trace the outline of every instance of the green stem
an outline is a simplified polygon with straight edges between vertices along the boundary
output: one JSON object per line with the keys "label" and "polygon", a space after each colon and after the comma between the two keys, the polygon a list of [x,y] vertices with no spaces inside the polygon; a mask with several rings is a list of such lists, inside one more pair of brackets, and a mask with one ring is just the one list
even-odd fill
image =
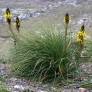
{"label": "green stem", "polygon": [[11,25],[9,25],[9,29],[12,35],[14,40],[14,44],[16,44],[16,37],[11,27]]}
{"label": "green stem", "polygon": [[66,51],[66,46],[67,48],[66,44],[67,46],[66,39],[67,41],[67,36],[68,24],[66,24],[65,27],[65,53]]}

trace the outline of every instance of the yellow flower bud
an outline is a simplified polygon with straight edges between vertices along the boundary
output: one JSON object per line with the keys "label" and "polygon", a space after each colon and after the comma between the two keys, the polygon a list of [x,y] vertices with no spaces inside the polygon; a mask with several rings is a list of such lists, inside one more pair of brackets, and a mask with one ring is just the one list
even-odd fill
{"label": "yellow flower bud", "polygon": [[70,14],[66,13],[64,18],[65,24],[69,24],[69,19],[70,21],[69,15]]}

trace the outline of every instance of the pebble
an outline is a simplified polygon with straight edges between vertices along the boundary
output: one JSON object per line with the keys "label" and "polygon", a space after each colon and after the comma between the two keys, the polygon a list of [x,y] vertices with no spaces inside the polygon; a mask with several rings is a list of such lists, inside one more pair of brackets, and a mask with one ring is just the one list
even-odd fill
{"label": "pebble", "polygon": [[23,85],[16,85],[15,84],[14,89],[24,90],[25,88],[24,89]]}
{"label": "pebble", "polygon": [[36,92],[46,92],[48,91],[39,90]]}
{"label": "pebble", "polygon": [[83,88],[79,88],[79,92],[89,92],[87,89]]}

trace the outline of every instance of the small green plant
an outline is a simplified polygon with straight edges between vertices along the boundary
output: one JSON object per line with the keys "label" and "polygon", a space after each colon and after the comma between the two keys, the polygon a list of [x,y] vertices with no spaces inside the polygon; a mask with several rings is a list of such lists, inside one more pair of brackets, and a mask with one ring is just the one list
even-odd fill
{"label": "small green plant", "polygon": [[9,92],[6,88],[4,84],[0,81],[0,92]]}

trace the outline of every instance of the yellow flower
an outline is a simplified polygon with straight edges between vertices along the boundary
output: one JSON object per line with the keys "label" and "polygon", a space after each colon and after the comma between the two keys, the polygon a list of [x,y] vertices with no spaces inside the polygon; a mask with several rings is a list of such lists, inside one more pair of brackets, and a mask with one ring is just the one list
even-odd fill
{"label": "yellow flower", "polygon": [[84,43],[84,42],[86,35],[85,31],[79,31],[77,35],[77,41],[83,43]]}
{"label": "yellow flower", "polygon": [[12,14],[10,13],[6,14],[5,12],[4,14],[4,18],[7,19],[7,18],[10,19],[12,18]]}

